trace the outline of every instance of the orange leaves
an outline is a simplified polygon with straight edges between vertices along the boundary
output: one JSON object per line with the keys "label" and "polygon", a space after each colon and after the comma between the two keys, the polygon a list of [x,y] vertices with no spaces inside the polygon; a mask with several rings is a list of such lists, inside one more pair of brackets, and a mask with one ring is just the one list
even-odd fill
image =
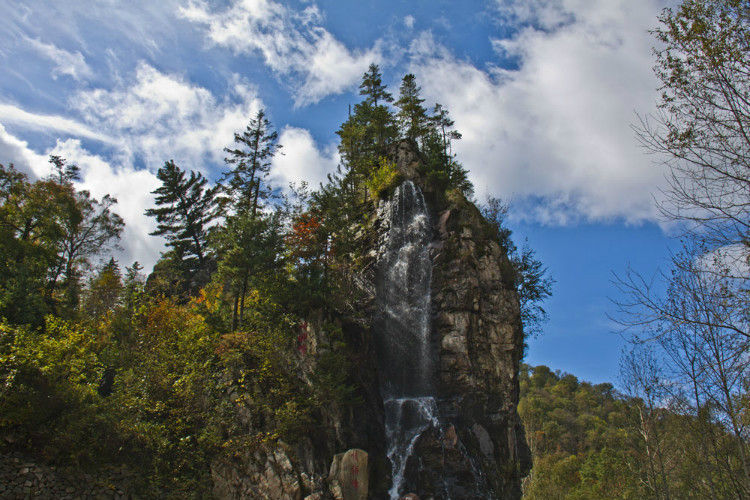
{"label": "orange leaves", "polygon": [[308,212],[298,215],[292,225],[292,229],[286,238],[286,242],[292,256],[299,259],[310,260],[315,260],[325,256],[327,249],[327,240],[321,229],[321,224],[318,217]]}

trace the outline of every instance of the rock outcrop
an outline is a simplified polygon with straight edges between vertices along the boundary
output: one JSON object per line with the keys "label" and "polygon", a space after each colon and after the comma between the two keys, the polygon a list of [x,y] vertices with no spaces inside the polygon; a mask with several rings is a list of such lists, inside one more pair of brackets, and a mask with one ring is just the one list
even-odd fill
{"label": "rock outcrop", "polygon": [[436,369],[435,378],[440,428],[427,431],[417,441],[407,471],[410,488],[422,498],[484,498],[515,499],[521,496],[520,483],[531,467],[530,454],[516,409],[519,397],[518,372],[523,349],[523,334],[513,268],[490,227],[476,206],[459,193],[450,191],[446,194],[436,189],[421,174],[421,159],[413,146],[404,140],[393,153],[401,174],[422,188],[429,207],[434,229],[432,246],[432,338]]}
{"label": "rock outcrop", "polygon": [[[444,424],[453,427],[460,443],[476,469],[475,474],[486,484],[488,498],[520,498],[520,481],[530,468],[530,457],[523,430],[516,409],[519,397],[518,372],[523,345],[519,300],[515,289],[513,270],[508,259],[492,236],[477,208],[464,200],[458,200],[436,215],[436,234],[433,276],[433,332],[438,352],[439,366],[437,375],[439,407]],[[449,480],[456,468],[452,467],[442,471]]]}
{"label": "rock outcrop", "polygon": [[[433,358],[431,365],[437,419],[414,440],[411,456],[407,459],[401,495],[410,498],[437,499],[517,499],[521,497],[520,484],[530,467],[530,456],[516,408],[519,399],[518,372],[524,342],[513,268],[477,207],[458,192],[442,192],[423,177],[421,157],[413,145],[403,140],[392,153],[402,178],[410,180],[424,193],[432,229],[430,256],[432,261],[430,351]],[[305,357],[298,360],[302,374],[311,373],[318,359],[333,343],[324,325],[335,323],[346,344],[351,365],[346,376],[360,402],[345,408],[325,408],[318,416],[318,430],[303,438],[293,447],[266,451],[246,458],[242,463],[219,463],[214,470],[218,498],[338,499],[342,500],[387,499],[392,478],[385,447],[384,406],[379,383],[376,342],[374,276],[373,272],[354,276],[364,296],[351,314],[343,313],[335,318],[311,318],[305,335]],[[370,227],[360,230],[363,266],[372,271],[377,254],[375,246],[388,226],[381,215],[373,214]]]}

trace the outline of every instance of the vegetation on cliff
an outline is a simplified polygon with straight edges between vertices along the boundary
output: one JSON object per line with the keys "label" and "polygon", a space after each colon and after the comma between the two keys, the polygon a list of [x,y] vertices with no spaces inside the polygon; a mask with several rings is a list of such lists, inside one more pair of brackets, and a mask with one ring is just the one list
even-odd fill
{"label": "vegetation on cliff", "polygon": [[[270,182],[269,169],[280,144],[266,113],[258,112],[226,151],[226,169],[215,183],[168,160],[159,170],[156,206],[147,208],[168,248],[147,278],[137,262],[123,270],[111,254],[124,229],[114,198],[95,199],[77,186],[77,167],[52,155],[50,176],[34,180],[9,165],[0,165],[0,451],[24,451],[54,462],[87,466],[127,463],[141,474],[143,491],[152,496],[203,497],[211,487],[211,465],[217,457],[235,457],[269,443],[298,443],[332,413],[362,408],[363,398],[353,383],[364,361],[355,340],[346,336],[340,320],[363,321],[376,205],[408,174],[396,168],[400,145],[417,157],[412,173],[438,208],[471,208],[472,186],[452,147],[461,136],[443,105],[426,108],[414,75],[404,75],[396,98],[389,93],[375,64],[362,76],[361,98],[339,129],[341,165],[318,190],[297,185],[287,197]],[[664,12],[657,35],[664,47],[657,55],[657,72],[665,93],[657,122],[645,118],[640,133],[646,147],[669,158],[673,204],[663,207],[668,218],[691,222],[689,238],[664,277],[667,293],[659,296],[635,273],[619,281],[633,300],[623,305],[634,348],[623,361],[623,395],[608,384],[592,385],[542,367],[522,369],[520,410],[535,466],[524,487],[527,498],[746,498],[750,492],[750,461],[747,454],[748,398],[747,316],[748,182],[748,10],[739,0],[687,0],[678,10]],[[482,210],[488,233],[510,257],[506,277],[517,289],[526,336],[538,332],[546,314],[542,305],[553,283],[531,249],[516,247],[504,220],[507,208],[498,200],[489,200]]]}

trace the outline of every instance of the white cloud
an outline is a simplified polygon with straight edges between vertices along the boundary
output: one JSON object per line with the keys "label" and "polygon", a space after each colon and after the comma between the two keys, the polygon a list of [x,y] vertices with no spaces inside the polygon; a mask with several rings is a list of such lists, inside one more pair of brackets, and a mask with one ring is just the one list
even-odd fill
{"label": "white cloud", "polygon": [[6,131],[2,124],[0,124],[0,163],[6,166],[12,163],[20,171],[25,173],[33,178],[37,178],[46,175],[50,172],[50,166],[48,162],[48,157],[38,154],[29,148],[27,143],[17,138]]}
{"label": "white cloud", "polygon": [[320,151],[308,130],[294,127],[286,127],[281,131],[279,142],[282,146],[281,152],[274,157],[272,167],[272,181],[283,188],[294,182],[306,181],[311,188],[315,189],[321,183],[326,181],[326,175],[334,171],[338,163],[338,154],[334,145]]}
{"label": "white cloud", "polygon": [[77,188],[89,190],[95,198],[100,199],[108,193],[119,201],[113,210],[122,217],[126,224],[120,243],[122,250],[115,256],[125,265],[129,265],[136,260],[143,265],[146,272],[150,272],[164,245],[163,238],[148,235],[156,228],[153,219],[144,215],[144,210],[154,204],[152,192],[161,184],[154,174],[144,169],[138,170],[126,165],[114,165],[99,156],[92,154],[83,148],[79,140],[69,139],[58,143],[49,153],[62,156],[80,167],[83,181],[77,184]]}
{"label": "white cloud", "polygon": [[415,18],[411,15],[406,15],[408,16],[405,16],[403,21],[405,26],[410,29],[414,27],[415,22]]}
{"label": "white cloud", "polygon": [[67,75],[78,81],[91,77],[92,73],[83,56],[79,51],[72,53],[59,48],[52,44],[45,43],[38,39],[27,38],[27,41],[33,49],[46,58],[56,64],[52,71],[52,75],[55,79],[60,75]]}
{"label": "white cloud", "polygon": [[119,84],[111,90],[99,89],[80,92],[71,99],[71,104],[91,126],[119,139],[119,144],[128,158],[143,157],[151,169],[155,170],[166,160],[173,159],[183,168],[205,170],[205,161],[221,162],[224,156],[223,148],[232,142],[233,134],[244,127],[249,119],[261,106],[254,89],[236,76],[225,99],[218,99],[207,89],[193,84],[176,75],[165,74],[144,63],[139,63],[133,79]]}
{"label": "white cloud", "polygon": [[482,69],[454,57],[425,33],[412,46],[412,65],[426,96],[447,106],[464,138],[455,145],[461,161],[469,168],[480,197],[489,192],[517,201],[515,213],[553,223],[565,223],[579,219],[602,220],[619,217],[631,222],[656,218],[652,197],[663,180],[662,174],[641,151],[630,128],[635,111],[649,112],[657,97],[648,29],[653,25],[661,5],[655,0],[634,3],[622,0],[593,4],[583,0],[541,0],[517,4],[522,14],[544,28],[526,27],[509,39],[493,42],[502,55],[518,58],[517,70]]}
{"label": "white cloud", "polygon": [[378,45],[364,51],[352,51],[321,26],[322,17],[316,6],[312,5],[301,11],[295,11],[271,0],[235,0],[227,10],[215,11],[205,1],[194,1],[179,11],[183,17],[195,23],[206,26],[208,39],[215,45],[227,47],[237,53],[260,53],[268,67],[286,80],[292,78],[296,105],[303,105],[316,102],[328,95],[340,93],[352,87],[359,79],[370,63],[380,61],[381,55]]}
{"label": "white cloud", "polygon": [[12,105],[0,103],[0,122],[7,123],[11,123],[30,130],[53,130],[80,137],[84,137],[106,143],[111,143],[116,142],[111,137],[93,129],[86,125],[65,117],[32,113]]}
{"label": "white cloud", "polygon": [[[150,270],[163,246],[163,239],[147,235],[153,230],[153,222],[142,214],[145,208],[153,205],[152,191],[160,184],[153,173],[166,160],[173,159],[184,169],[206,170],[206,165],[221,163],[224,157],[223,148],[231,143],[235,132],[242,129],[262,105],[256,96],[255,90],[239,77],[233,77],[226,98],[218,99],[207,89],[189,82],[180,76],[163,73],[141,62],[131,80],[121,81],[114,88],[79,91],[70,101],[71,108],[82,117],[83,123],[63,117],[30,113],[14,106],[0,104],[0,120],[33,130],[53,130],[77,137],[96,139],[111,147],[106,156],[93,154],[81,145],[80,139],[74,138],[60,141],[47,153],[60,155],[81,167],[83,180],[79,186],[88,189],[98,198],[110,193],[119,200],[116,211],[125,219],[126,227],[122,242],[125,251],[120,257],[127,263],[137,260]],[[47,158],[32,151],[26,143],[11,135],[0,124],[0,162],[12,162],[38,177],[48,174]],[[148,169],[137,169],[133,166],[136,159],[144,159]]]}

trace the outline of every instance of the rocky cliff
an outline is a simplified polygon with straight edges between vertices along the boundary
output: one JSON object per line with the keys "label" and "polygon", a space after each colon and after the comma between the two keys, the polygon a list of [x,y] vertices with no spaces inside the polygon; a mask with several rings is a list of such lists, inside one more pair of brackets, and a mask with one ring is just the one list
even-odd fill
{"label": "rocky cliff", "polygon": [[[399,496],[412,494],[422,499],[516,499],[521,497],[520,484],[530,467],[530,457],[516,408],[519,396],[518,373],[523,344],[519,302],[515,288],[513,268],[476,206],[459,193],[437,189],[423,173],[423,164],[415,147],[404,141],[391,153],[401,179],[411,181],[424,196],[429,227],[427,243],[431,262],[428,344],[430,389],[430,417],[408,444]],[[359,231],[363,257],[356,285],[361,292],[356,312],[310,319],[309,330],[305,334],[306,356],[297,360],[303,373],[310,373],[320,355],[333,347],[329,325],[336,324],[351,361],[346,375],[358,401],[344,408],[326,408],[318,416],[319,429],[293,446],[283,444],[226,462],[216,462],[213,473],[216,495],[223,498],[329,499],[394,498],[394,491],[389,492],[395,473],[387,458],[385,395],[382,359],[378,363],[379,303],[375,295],[378,272],[378,245],[389,228],[382,199],[379,209],[373,211],[369,226]]]}
{"label": "rocky cliff", "polygon": [[520,498],[520,482],[531,467],[531,458],[516,408],[519,396],[518,373],[523,344],[519,299],[515,290],[513,269],[477,207],[459,194],[435,192],[420,176],[420,157],[403,142],[396,156],[399,168],[404,175],[422,186],[429,205],[434,229],[432,246],[432,336],[437,362],[436,375],[438,405],[441,428],[425,433],[416,444],[412,470],[414,488],[421,497],[480,498]]}

